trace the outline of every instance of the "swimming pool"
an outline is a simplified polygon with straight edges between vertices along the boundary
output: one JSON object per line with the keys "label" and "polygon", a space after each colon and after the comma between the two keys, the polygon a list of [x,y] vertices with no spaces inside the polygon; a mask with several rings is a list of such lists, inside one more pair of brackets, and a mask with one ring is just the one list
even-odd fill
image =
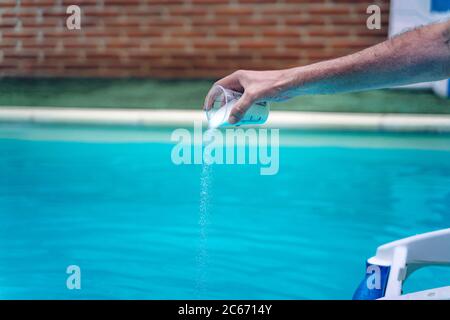
{"label": "swimming pool", "polygon": [[[280,165],[278,175],[260,176],[258,168],[250,165],[214,166],[211,171],[209,213],[202,239],[199,215],[201,165],[174,165],[169,158],[173,144],[167,141],[172,129],[157,129],[51,126],[0,124],[0,299],[102,299],[350,299],[363,276],[365,259],[373,255],[377,246],[399,238],[450,227],[450,136],[438,135],[289,132],[281,131]],[[442,267],[419,271],[406,286],[411,291],[450,283],[450,271]],[[78,265],[81,269],[81,290],[67,290],[67,265]]]}

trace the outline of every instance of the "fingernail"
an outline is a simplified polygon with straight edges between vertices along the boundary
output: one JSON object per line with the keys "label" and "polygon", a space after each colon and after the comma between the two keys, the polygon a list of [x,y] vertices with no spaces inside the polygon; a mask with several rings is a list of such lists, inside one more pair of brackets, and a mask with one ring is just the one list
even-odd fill
{"label": "fingernail", "polygon": [[229,118],[229,122],[230,124],[234,124],[239,121],[238,120],[235,116],[234,116],[230,116]]}

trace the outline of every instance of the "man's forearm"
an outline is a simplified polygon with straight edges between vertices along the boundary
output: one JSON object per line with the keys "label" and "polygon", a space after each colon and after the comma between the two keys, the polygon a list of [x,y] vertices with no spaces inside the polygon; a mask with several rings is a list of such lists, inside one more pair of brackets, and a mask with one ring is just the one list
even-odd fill
{"label": "man's forearm", "polygon": [[287,91],[288,95],[319,94],[328,94],[342,92],[348,92],[389,87],[414,83],[444,79],[450,77],[450,21],[427,26],[406,33],[357,53],[348,56],[307,66],[285,70],[284,77],[283,91]]}

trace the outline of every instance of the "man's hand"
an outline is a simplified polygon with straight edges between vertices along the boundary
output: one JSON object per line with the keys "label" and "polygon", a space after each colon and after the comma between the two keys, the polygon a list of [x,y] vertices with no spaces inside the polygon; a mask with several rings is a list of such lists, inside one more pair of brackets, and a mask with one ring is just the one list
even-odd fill
{"label": "man's hand", "polygon": [[[313,94],[329,94],[358,91],[391,87],[429,81],[441,80],[450,77],[450,20],[444,22],[428,25],[400,35],[384,42],[351,55],[306,66],[276,71],[252,71],[240,70],[216,82],[217,85],[243,93],[242,98],[235,104],[228,121],[233,124],[239,121],[253,103],[259,101],[281,101],[298,95]],[[207,110],[212,106],[206,105]]]}
{"label": "man's hand", "polygon": [[[286,70],[266,71],[253,71],[239,70],[224,78],[216,82],[215,85],[221,85],[222,87],[243,93],[242,97],[238,101],[234,106],[228,121],[232,124],[239,121],[254,102],[263,101],[284,100],[289,98],[287,91]],[[213,99],[207,98],[205,102],[205,109],[208,110],[212,107],[211,104]]]}

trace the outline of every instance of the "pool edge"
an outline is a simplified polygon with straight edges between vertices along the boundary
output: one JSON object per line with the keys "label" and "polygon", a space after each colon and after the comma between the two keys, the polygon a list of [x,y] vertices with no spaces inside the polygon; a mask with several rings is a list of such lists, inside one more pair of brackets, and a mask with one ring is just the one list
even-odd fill
{"label": "pool edge", "polygon": [[[121,125],[146,126],[187,127],[191,127],[194,122],[202,122],[206,127],[206,120],[202,110],[158,110],[129,109],[69,108],[45,107],[6,107],[0,107],[0,122],[16,122],[58,124]],[[383,114],[330,113],[287,111],[272,111],[267,122],[263,127],[270,128],[313,130],[331,130],[385,132],[450,132],[450,115]]]}

